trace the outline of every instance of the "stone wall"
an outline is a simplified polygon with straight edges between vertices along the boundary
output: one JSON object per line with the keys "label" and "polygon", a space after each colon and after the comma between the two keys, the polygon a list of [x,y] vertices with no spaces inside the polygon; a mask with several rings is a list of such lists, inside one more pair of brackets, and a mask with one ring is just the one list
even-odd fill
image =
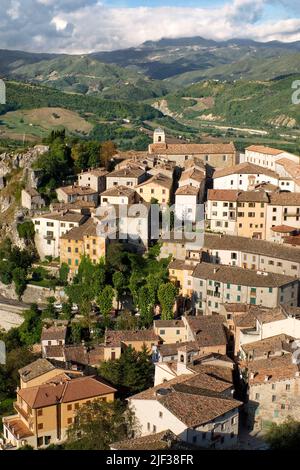
{"label": "stone wall", "polygon": [[[46,304],[49,297],[54,297],[58,300],[62,300],[64,294],[60,287],[54,291],[48,288],[32,285],[29,284],[26,289],[23,295],[21,300],[25,303],[29,304],[33,303],[42,304]],[[15,292],[14,286],[12,285],[7,286],[1,283],[0,284],[0,296],[4,297],[11,300],[19,300]]]}

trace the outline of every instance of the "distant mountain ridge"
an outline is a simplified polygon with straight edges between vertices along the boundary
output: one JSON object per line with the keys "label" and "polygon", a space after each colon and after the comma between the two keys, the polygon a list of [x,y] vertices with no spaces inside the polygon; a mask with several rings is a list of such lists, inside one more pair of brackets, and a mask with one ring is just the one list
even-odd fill
{"label": "distant mountain ridge", "polygon": [[[147,41],[138,47],[79,55],[57,54],[45,54],[16,51],[0,50],[0,75],[13,79],[19,79],[47,85],[66,91],[88,93],[96,91],[102,98],[147,99],[165,94],[173,86],[178,88],[207,79],[229,80],[244,79],[261,79],[265,80],[300,72],[300,41],[289,43],[274,41],[263,43],[249,39],[237,38],[224,41],[216,41],[198,36],[186,38],[163,38],[158,41]],[[87,69],[92,69],[93,73],[89,74]],[[163,79],[164,85],[159,83]]]}

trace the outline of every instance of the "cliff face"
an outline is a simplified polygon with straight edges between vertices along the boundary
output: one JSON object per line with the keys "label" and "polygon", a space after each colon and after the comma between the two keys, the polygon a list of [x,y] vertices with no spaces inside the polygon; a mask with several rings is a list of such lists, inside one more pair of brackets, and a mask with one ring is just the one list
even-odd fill
{"label": "cliff face", "polygon": [[23,152],[7,153],[7,152],[0,154],[0,178],[1,176],[5,177],[11,173],[11,171],[20,169],[31,170],[32,165],[38,156],[46,152],[49,148],[43,145],[38,145]]}
{"label": "cliff face", "polygon": [[47,151],[49,147],[38,145],[24,152],[6,153],[0,154],[0,240],[8,236],[15,243],[22,248],[24,242],[20,240],[16,229],[17,223],[23,216],[23,212],[21,206],[21,190],[25,187],[37,187],[39,183],[38,171],[31,168],[39,155]]}

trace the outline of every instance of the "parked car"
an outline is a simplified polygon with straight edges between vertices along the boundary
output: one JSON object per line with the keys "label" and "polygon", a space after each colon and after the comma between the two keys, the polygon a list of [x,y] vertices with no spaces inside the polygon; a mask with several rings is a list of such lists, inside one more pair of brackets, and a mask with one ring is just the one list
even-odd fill
{"label": "parked car", "polygon": [[54,304],[54,308],[57,310],[62,310],[63,306],[61,302],[57,302],[55,303]]}
{"label": "parked car", "polygon": [[73,303],[71,309],[71,310],[73,313],[77,313],[79,310],[79,308],[77,304]]}

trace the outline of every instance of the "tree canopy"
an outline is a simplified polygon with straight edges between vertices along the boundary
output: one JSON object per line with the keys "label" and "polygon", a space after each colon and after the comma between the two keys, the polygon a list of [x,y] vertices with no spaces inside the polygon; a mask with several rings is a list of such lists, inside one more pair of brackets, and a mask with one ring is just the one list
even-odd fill
{"label": "tree canopy", "polygon": [[270,428],[267,432],[264,437],[267,442],[272,450],[299,450],[300,444],[300,422],[295,420],[290,416],[286,421],[281,424],[272,423]]}
{"label": "tree canopy", "polygon": [[150,351],[145,347],[139,352],[128,346],[122,353],[119,359],[115,360],[111,360],[101,363],[99,370],[100,375],[105,378],[111,383],[116,386],[117,389],[122,389],[126,395],[130,394],[137,393],[153,386],[154,367]]}
{"label": "tree canopy", "polygon": [[77,413],[73,424],[68,430],[68,439],[64,448],[74,450],[108,450],[111,443],[131,437],[136,426],[133,414],[123,403],[118,400],[111,402],[106,402],[98,400],[84,405],[80,407]]}

